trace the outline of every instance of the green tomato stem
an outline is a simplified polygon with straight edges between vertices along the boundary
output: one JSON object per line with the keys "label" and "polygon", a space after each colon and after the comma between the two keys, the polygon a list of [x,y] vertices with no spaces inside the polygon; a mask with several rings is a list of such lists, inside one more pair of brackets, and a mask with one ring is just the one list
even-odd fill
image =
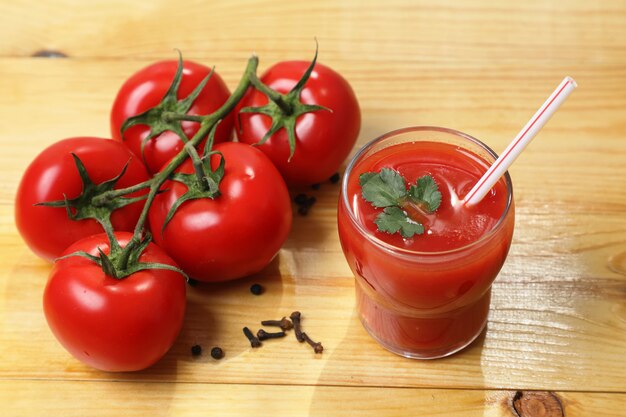
{"label": "green tomato stem", "polygon": [[197,152],[196,148],[191,145],[191,141],[185,145],[185,148],[192,161],[196,177],[197,180],[202,190],[207,191],[209,188],[204,178],[205,174],[204,173],[203,164],[201,159]]}
{"label": "green tomato stem", "polygon": [[163,112],[163,117],[166,121],[170,122],[175,121],[189,121],[201,123],[204,120],[206,116],[192,115],[185,114],[185,115],[178,114],[174,112],[165,112],[164,114]]}
{"label": "green tomato stem", "polygon": [[123,196],[129,194],[151,187],[154,179],[150,179],[145,181],[125,188],[119,189],[114,189],[100,195],[96,196],[93,200],[93,204],[97,206],[103,206],[109,201],[115,198]]}
{"label": "green tomato stem", "polygon": [[266,85],[259,79],[256,74],[251,75],[250,82],[255,88],[263,93],[279,107],[286,117],[293,113],[293,108],[284,100],[283,95],[272,89]]}

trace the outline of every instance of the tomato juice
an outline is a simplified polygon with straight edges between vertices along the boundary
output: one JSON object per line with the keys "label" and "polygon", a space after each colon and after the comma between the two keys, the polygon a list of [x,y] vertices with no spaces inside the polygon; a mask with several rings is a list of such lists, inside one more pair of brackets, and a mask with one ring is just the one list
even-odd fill
{"label": "tomato juice", "polygon": [[[368,144],[354,158],[345,173],[338,212],[338,225],[341,244],[356,279],[357,310],[364,326],[372,336],[386,348],[403,356],[417,358],[435,358],[449,355],[470,344],[481,332],[487,321],[492,283],[502,267],[510,246],[514,224],[513,198],[510,178],[507,173],[478,205],[467,207],[462,204],[462,199],[496,158],[495,154],[479,141],[459,132],[440,128],[418,127],[392,132]],[[432,175],[442,196],[440,207],[432,214],[407,212],[412,219],[424,224],[424,233],[408,238],[378,230],[374,220],[383,211],[362,198],[359,176],[367,172],[379,172],[383,167],[398,171],[410,185],[423,175]]]}

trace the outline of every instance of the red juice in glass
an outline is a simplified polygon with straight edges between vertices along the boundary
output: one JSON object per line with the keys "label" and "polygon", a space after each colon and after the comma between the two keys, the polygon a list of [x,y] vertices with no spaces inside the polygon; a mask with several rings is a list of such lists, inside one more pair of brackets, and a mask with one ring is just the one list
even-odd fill
{"label": "red juice in glass", "polygon": [[[338,231],[344,254],[355,276],[357,311],[366,330],[388,350],[406,357],[427,359],[447,356],[469,345],[481,332],[487,322],[492,284],[504,262],[510,246],[514,227],[514,207],[511,181],[507,172],[479,204],[468,208],[460,204],[463,198],[497,158],[496,154],[479,141],[463,133],[448,129],[432,127],[414,127],[391,132],[371,142],[358,152],[350,163],[344,176],[338,211]],[[403,208],[408,217],[424,225],[424,233],[407,238],[398,233],[379,231],[375,221],[383,209],[375,207],[363,198],[359,178],[362,173],[379,172],[384,168],[393,169],[403,176],[408,186],[424,175],[432,176],[442,196],[438,209],[430,214],[407,207]]]}

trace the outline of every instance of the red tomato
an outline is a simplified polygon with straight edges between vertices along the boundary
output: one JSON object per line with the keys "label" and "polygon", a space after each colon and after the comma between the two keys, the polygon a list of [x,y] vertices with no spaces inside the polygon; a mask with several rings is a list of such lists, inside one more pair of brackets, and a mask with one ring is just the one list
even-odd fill
{"label": "red tomato", "polygon": [[[282,128],[269,138],[260,148],[275,164],[289,185],[308,185],[326,181],[336,172],[351,150],[358,136],[361,120],[358,102],[352,89],[346,80],[335,71],[317,62],[300,96],[301,102],[306,104],[323,106],[333,111],[320,110],[303,114],[297,120],[295,153],[289,162],[290,151],[287,132]],[[270,117],[262,114],[238,113],[242,107],[258,107],[267,104],[268,100],[264,94],[254,89],[250,89],[237,107],[236,130],[240,142],[251,144],[258,143],[270,128],[272,121]],[[260,78],[263,83],[282,94],[286,94],[295,86],[306,70],[310,63],[302,61],[279,62],[272,67]]]}
{"label": "red tomato", "polygon": [[[154,269],[139,271],[125,278],[117,279],[107,276],[97,264],[85,258],[75,256],[58,260],[54,265],[44,292],[44,312],[51,331],[62,345],[78,360],[97,369],[108,371],[132,371],[144,369],[155,363],[169,350],[180,331],[184,318],[186,295],[185,278],[179,273],[170,270]],[[98,247],[108,254],[109,244],[105,234],[99,234],[81,240],[70,246],[64,254],[83,251],[98,257]],[[158,247],[151,242],[139,258],[140,262],[154,262],[176,266],[174,262]],[[119,231],[116,235],[123,248],[128,242],[133,234]]]}
{"label": "red tomato", "polygon": [[[112,140],[88,137],[77,137],[59,141],[42,151],[32,162],[26,170],[17,189],[15,216],[17,228],[30,249],[39,256],[50,261],[59,256],[71,244],[80,239],[103,231],[102,227],[94,220],[90,219],[76,221],[69,219],[64,207],[35,206],[36,203],[63,200],[65,195],[69,200],[81,194],[83,185],[71,153],[76,154],[84,164],[93,183],[101,183],[119,175],[125,164],[129,163],[127,170],[114,188],[124,188],[146,181],[149,177],[144,165],[123,145]],[[143,207],[143,202],[138,202],[114,211],[111,218],[114,230],[133,231]]]}
{"label": "red tomato", "polygon": [[[159,61],[142,69],[129,78],[123,85],[117,95],[111,111],[110,124],[113,139],[122,141],[120,129],[125,120],[142,113],[159,104],[171,85],[178,66],[178,60]],[[156,172],[183,148],[183,143],[177,134],[170,131],[166,131],[146,143],[144,150],[145,163],[152,173]],[[187,113],[191,115],[207,115],[219,108],[230,96],[229,88],[215,71]],[[180,100],[186,98],[210,71],[209,67],[190,61],[184,61],[182,80],[177,95]],[[124,132],[124,141],[137,156],[141,157],[141,141],[151,132],[147,125],[134,125]],[[232,138],[233,118],[231,113],[218,126],[215,137],[215,142],[222,142]],[[182,122],[184,133],[191,139],[198,130],[200,125],[194,122]]]}
{"label": "red tomato", "polygon": [[[187,192],[185,184],[173,181],[167,182],[163,187],[166,191],[158,195],[150,208],[149,219],[155,242],[165,250],[189,276],[202,281],[212,282],[231,280],[252,274],[261,270],[273,259],[286,239],[291,227],[292,215],[290,199],[285,183],[269,159],[259,150],[241,143],[230,142],[216,145],[214,150],[222,152],[225,159],[225,174],[219,188],[221,195],[214,199],[206,198],[187,201],[180,206],[162,234],[161,230],[168,212],[178,198]],[[180,172],[193,173],[193,166],[188,159],[180,168]],[[214,170],[219,164],[219,156],[213,155],[211,161]]]}

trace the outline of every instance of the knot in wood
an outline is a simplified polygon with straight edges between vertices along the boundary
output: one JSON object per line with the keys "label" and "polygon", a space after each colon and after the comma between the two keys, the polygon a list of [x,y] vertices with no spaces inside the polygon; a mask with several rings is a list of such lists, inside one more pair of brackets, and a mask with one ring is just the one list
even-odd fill
{"label": "knot in wood", "polygon": [[559,399],[554,393],[545,391],[517,391],[512,400],[512,404],[513,408],[519,417],[564,417],[564,413],[562,405]]}

